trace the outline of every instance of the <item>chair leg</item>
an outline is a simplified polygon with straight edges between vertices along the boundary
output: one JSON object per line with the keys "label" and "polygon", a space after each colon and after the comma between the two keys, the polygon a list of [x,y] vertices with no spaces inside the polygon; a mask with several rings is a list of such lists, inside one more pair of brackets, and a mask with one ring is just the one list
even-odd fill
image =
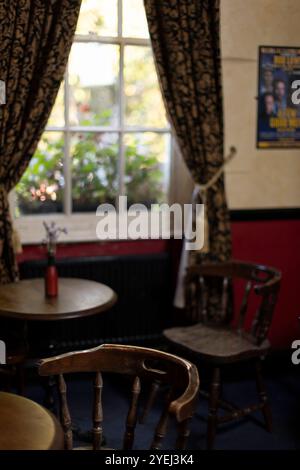
{"label": "chair leg", "polygon": [[218,402],[220,395],[220,368],[216,367],[213,370],[209,396],[209,408],[207,430],[207,449],[212,451],[214,444],[217,427],[217,420]]}
{"label": "chair leg", "polygon": [[190,434],[188,426],[189,424],[189,418],[178,424],[178,434],[175,447],[176,450],[185,450],[186,448],[189,435]]}
{"label": "chair leg", "polygon": [[149,413],[153,405],[160,387],[160,383],[158,380],[154,380],[151,385],[151,388],[142,414],[140,418],[139,419],[140,424],[144,424]]}
{"label": "chair leg", "polygon": [[265,386],[262,375],[262,362],[263,361],[259,360],[256,363],[256,381],[258,394],[263,407],[262,409],[263,417],[264,415],[265,424],[267,431],[272,432],[272,416],[271,409],[268,398]]}

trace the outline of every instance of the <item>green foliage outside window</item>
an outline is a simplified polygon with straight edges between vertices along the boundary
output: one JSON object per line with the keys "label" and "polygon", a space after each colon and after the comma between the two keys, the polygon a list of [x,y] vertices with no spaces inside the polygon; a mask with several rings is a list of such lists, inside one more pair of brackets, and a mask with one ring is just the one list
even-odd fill
{"label": "green foliage outside window", "polygon": [[[119,149],[117,134],[113,134],[115,138],[106,133],[82,132],[71,137],[72,173],[72,198],[74,211],[94,211],[98,205],[105,202],[115,204],[115,200],[118,193]],[[63,192],[64,184],[63,169],[64,147],[63,134],[46,132],[42,138],[40,144],[33,157],[29,167],[23,176],[16,189],[20,213],[63,212]],[[129,143],[125,148],[125,190],[129,204],[136,202],[143,203],[147,205],[161,201],[163,197],[163,173],[156,154],[146,145],[141,145],[138,136],[132,135]],[[96,123],[85,122],[85,125],[100,124]]]}

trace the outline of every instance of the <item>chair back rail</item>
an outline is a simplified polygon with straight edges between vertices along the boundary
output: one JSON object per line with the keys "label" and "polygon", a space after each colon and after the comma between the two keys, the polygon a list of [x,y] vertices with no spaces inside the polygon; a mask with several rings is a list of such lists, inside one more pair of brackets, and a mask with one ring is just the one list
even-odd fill
{"label": "chair back rail", "polygon": [[[219,316],[217,320],[225,322],[233,316],[228,314],[229,300],[233,282],[237,279],[243,280],[245,284],[244,292],[238,314],[237,327],[237,331],[244,334],[256,344],[260,344],[266,339],[271,323],[279,291],[281,278],[281,273],[276,269],[272,267],[257,264],[231,260],[231,261],[219,263],[211,262],[207,262],[189,267],[186,273],[185,280],[186,308],[188,318],[193,322],[199,322],[208,323],[209,313],[207,308],[208,302],[208,284],[213,279],[223,279],[220,292],[219,311]],[[253,292],[257,296],[259,303],[256,313],[254,314],[250,331],[245,331],[245,322],[249,309],[249,299]]]}
{"label": "chair back rail", "polygon": [[163,439],[166,434],[170,415],[174,416],[178,423],[178,434],[176,445],[183,449],[186,444],[188,433],[187,424],[194,412],[198,395],[199,385],[199,379],[196,366],[181,358],[167,353],[147,348],[119,345],[103,345],[93,349],[69,353],[40,361],[39,368],[39,374],[43,376],[57,376],[58,389],[60,401],[60,414],[65,437],[65,449],[72,449],[73,445],[72,428],[72,423],[67,400],[67,389],[64,377],[68,373],[91,372],[95,374],[94,383],[93,418],[93,450],[100,450],[103,432],[103,415],[102,394],[103,386],[102,373],[107,372],[132,376],[132,383],[131,398],[125,426],[125,431],[123,439],[123,449],[129,450],[133,448],[137,422],[138,406],[141,389],[141,382],[144,378],[148,381],[158,380],[170,388],[165,405],[155,430],[151,448],[156,449],[160,448]]}

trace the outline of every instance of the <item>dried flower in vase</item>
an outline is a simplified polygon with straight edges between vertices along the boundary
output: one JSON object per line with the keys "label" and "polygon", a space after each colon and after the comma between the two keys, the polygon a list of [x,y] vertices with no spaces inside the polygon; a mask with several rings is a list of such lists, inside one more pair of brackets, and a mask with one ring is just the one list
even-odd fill
{"label": "dried flower in vase", "polygon": [[52,223],[48,224],[44,221],[43,223],[46,233],[46,239],[43,240],[43,243],[47,246],[47,250],[48,256],[53,256],[54,258],[56,251],[56,247],[58,239],[61,233],[67,234],[67,229],[65,228],[58,227],[55,222],[50,222]]}

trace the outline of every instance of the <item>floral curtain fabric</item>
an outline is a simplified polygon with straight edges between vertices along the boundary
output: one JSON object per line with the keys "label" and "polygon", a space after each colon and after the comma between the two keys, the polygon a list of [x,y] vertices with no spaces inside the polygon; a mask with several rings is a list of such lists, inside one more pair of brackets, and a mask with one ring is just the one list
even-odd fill
{"label": "floral curtain fabric", "polygon": [[79,13],[81,0],[5,0],[0,3],[0,80],[5,81],[6,91],[6,103],[0,106],[0,283],[15,281],[19,277],[12,242],[12,225],[9,210],[8,193],[17,183],[26,169],[33,154],[46,124],[63,77]]}
{"label": "floral curtain fabric", "polygon": [[[157,70],[167,111],[183,156],[196,184],[205,185],[224,163],[223,142],[223,112],[220,49],[220,0],[215,0],[144,0],[145,7]],[[196,263],[205,256],[216,261],[222,261],[231,257],[231,238],[229,216],[226,201],[223,176],[206,192],[207,216],[209,223],[209,253],[191,252],[189,263]]]}

